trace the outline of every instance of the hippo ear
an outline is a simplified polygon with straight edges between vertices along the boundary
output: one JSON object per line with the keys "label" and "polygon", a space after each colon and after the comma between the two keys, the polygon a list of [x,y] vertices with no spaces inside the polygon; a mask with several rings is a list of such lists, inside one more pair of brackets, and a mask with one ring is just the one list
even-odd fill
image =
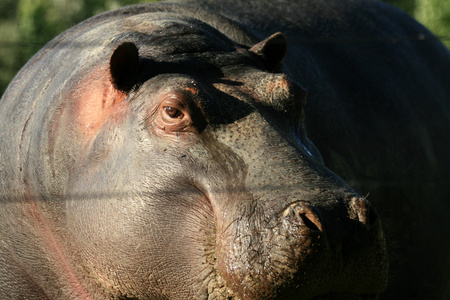
{"label": "hippo ear", "polygon": [[114,51],[111,57],[110,62],[110,70],[111,74],[112,82],[115,88],[121,91],[125,92],[129,92],[136,83],[137,82],[137,78],[139,66],[139,57],[138,50],[135,44],[130,42],[124,42],[117,47]]}
{"label": "hippo ear", "polygon": [[277,71],[280,69],[282,61],[285,55],[287,50],[287,46],[286,37],[281,33],[279,32],[274,34],[250,48],[249,51],[253,52],[262,58],[264,62],[266,69],[270,71]]}

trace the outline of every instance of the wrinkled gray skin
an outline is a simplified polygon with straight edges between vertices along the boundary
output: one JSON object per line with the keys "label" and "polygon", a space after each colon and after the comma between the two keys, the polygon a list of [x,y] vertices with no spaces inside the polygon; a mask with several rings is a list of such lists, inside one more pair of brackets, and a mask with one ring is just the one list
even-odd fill
{"label": "wrinkled gray skin", "polygon": [[[329,299],[373,299],[388,286],[384,298],[403,299],[435,299],[449,297],[450,231],[445,217],[449,210],[449,132],[450,54],[430,33],[404,14],[381,3],[369,1],[297,1],[289,4],[264,1],[189,1],[184,5],[165,3],[132,6],[89,19],[53,40],[18,73],[0,102],[0,297],[4,299]],[[329,167],[374,201],[384,223],[392,270],[388,279],[388,257],[380,220],[372,205],[323,165]]]}

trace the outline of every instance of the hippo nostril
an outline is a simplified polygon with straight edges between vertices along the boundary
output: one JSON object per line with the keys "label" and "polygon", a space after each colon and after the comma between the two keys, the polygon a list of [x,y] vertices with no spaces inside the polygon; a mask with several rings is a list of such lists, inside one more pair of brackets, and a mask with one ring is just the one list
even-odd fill
{"label": "hippo nostril", "polygon": [[377,213],[375,209],[371,206],[369,201],[363,198],[357,197],[353,197],[350,201],[350,217],[366,225],[373,225],[377,223],[379,218]]}
{"label": "hippo nostril", "polygon": [[308,228],[312,231],[318,231],[323,232],[323,228],[322,223],[319,212],[313,207],[310,205],[296,205],[294,209],[297,221],[302,225]]}
{"label": "hippo nostril", "polygon": [[320,230],[316,224],[310,219],[308,217],[306,213],[301,213],[299,216],[299,217],[305,226],[312,230],[316,231],[320,231]]}
{"label": "hippo nostril", "polygon": [[295,222],[296,224],[308,229],[313,232],[313,231],[322,232],[323,234],[323,228],[321,216],[319,211],[312,206],[306,203],[301,203],[297,202],[289,205],[283,212],[283,219],[285,219]]}

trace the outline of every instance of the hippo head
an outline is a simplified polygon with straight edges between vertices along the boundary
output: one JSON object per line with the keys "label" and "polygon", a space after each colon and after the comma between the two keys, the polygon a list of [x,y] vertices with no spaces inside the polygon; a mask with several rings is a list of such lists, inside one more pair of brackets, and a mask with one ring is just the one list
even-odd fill
{"label": "hippo head", "polygon": [[57,109],[49,128],[50,169],[56,179],[47,191],[61,201],[52,212],[45,210],[44,214],[52,215],[58,231],[61,257],[68,255],[63,264],[72,266],[65,280],[75,286],[81,295],[108,295],[114,298],[171,299],[345,299],[374,298],[385,288],[388,266],[380,220],[370,203],[324,166],[321,156],[306,135],[303,120],[306,91],[301,85],[282,73],[282,61],[287,49],[285,37],[277,33],[251,47],[236,44],[221,33],[200,21],[167,13],[151,19],[143,13],[116,25],[121,31],[103,45],[102,54],[76,72],[61,90],[67,101]]}

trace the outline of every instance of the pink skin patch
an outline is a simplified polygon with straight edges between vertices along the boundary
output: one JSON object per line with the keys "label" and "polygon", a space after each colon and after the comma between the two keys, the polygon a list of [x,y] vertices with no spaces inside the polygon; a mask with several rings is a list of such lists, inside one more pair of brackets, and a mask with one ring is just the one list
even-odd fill
{"label": "pink skin patch", "polygon": [[125,100],[128,94],[114,88],[108,66],[101,66],[81,79],[80,83],[75,89],[71,96],[73,102],[70,109],[78,130],[82,132],[87,139],[92,139],[108,119],[113,118],[119,120],[121,112],[125,106]]}
{"label": "pink skin patch", "polygon": [[[51,127],[50,150],[53,156],[56,141],[58,137],[64,140],[69,140],[73,139],[73,135],[67,133],[75,133],[82,138],[83,143],[87,143],[96,137],[97,133],[108,120],[118,122],[123,114],[122,113],[127,106],[126,98],[128,94],[114,88],[109,70],[109,65],[104,65],[93,69],[76,82],[72,82],[68,95],[67,100],[62,106],[55,119],[53,126]],[[70,261],[66,259],[67,255],[63,245],[53,230],[54,226],[42,210],[38,202],[34,200],[31,187],[28,187],[29,191],[29,200],[27,204],[30,217],[34,222],[39,235],[48,248],[63,277],[70,287],[77,299],[93,299],[89,292],[83,284],[82,279],[78,277]]]}

